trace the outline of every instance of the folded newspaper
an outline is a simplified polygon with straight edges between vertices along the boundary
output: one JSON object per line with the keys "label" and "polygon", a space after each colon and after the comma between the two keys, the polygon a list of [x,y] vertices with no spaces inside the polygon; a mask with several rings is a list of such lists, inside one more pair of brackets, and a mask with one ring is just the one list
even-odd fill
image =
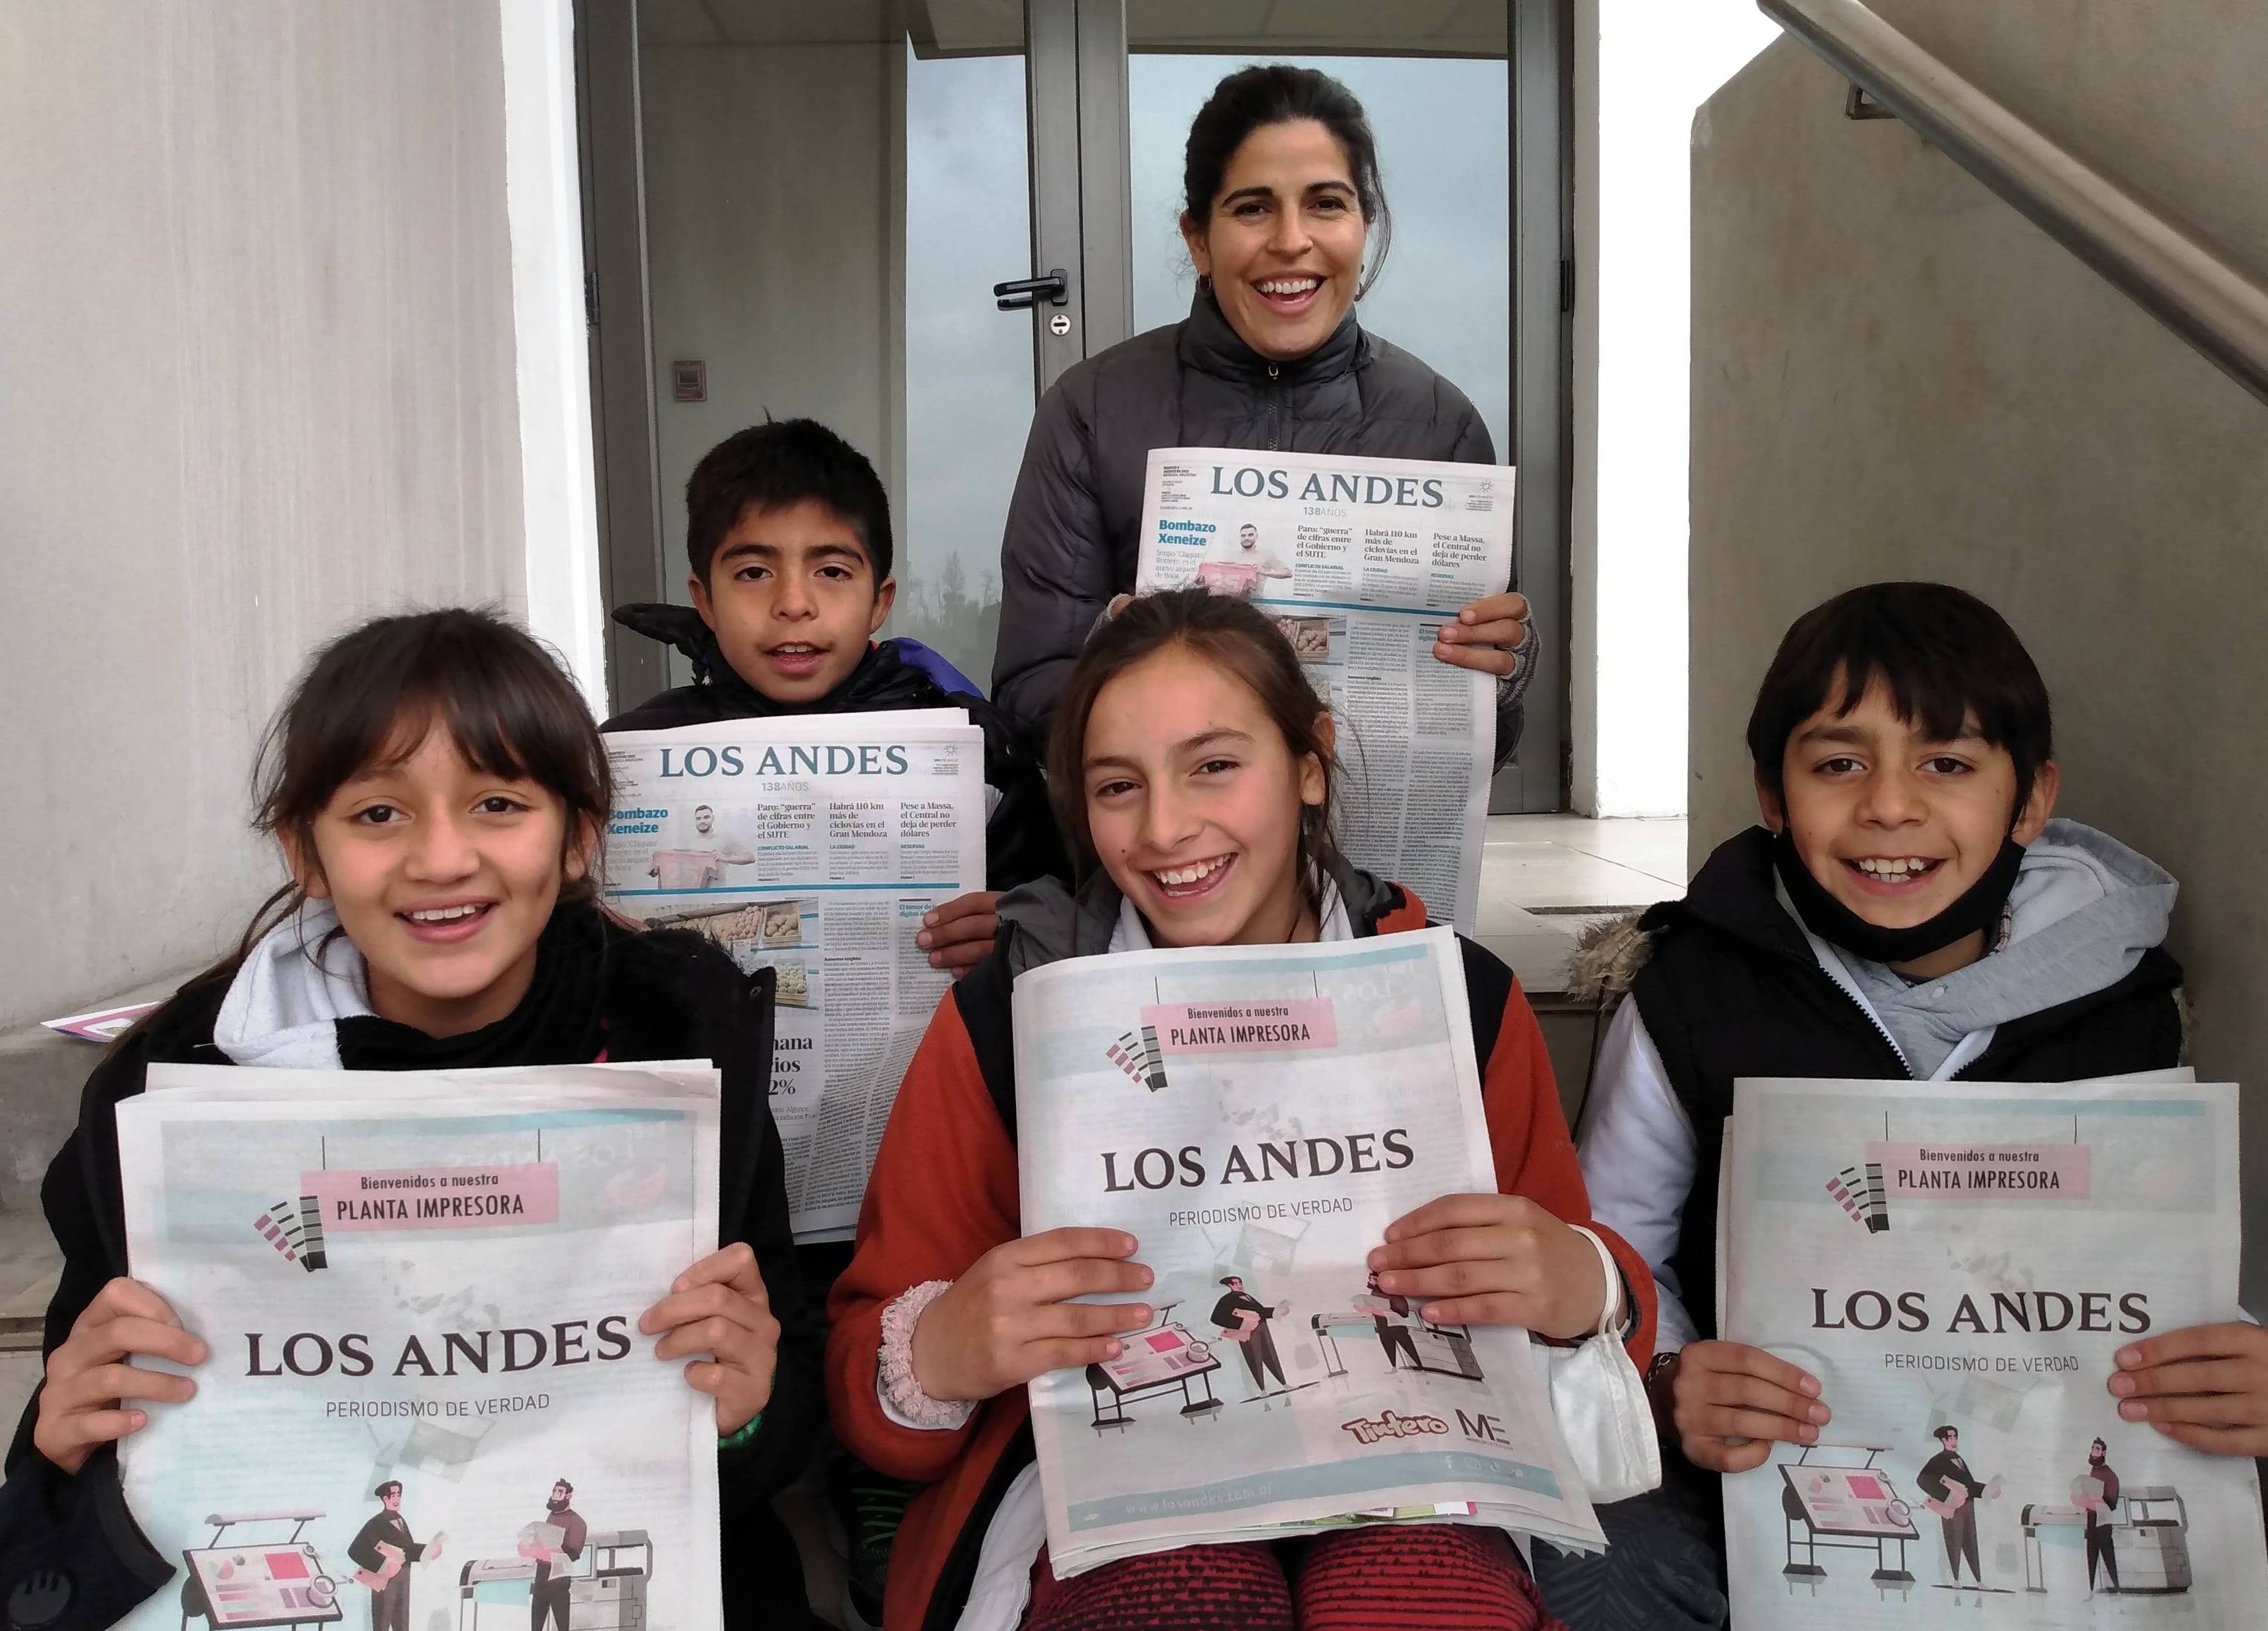
{"label": "folded newspaper", "polygon": [[2239,1197],[2235,1089],[2162,1080],[2017,1085],[1755,1081],[1738,1082],[1723,1191],[1723,1336],[1778,1354],[1817,1376],[1834,1415],[1817,1446],[1777,1445],[1768,1464],[1723,1480],[1734,1622],[1747,1631],[1786,1627],[1898,1627],[1935,1624],[2044,1627],[2259,1625],[2268,1595],[2268,1557],[2255,1463],[2188,1450],[2146,1425],[2124,1422],[2105,1387],[2119,1348],[2144,1335],[2232,1318],[2237,1305]]}
{"label": "folded newspaper", "polygon": [[1458,948],[1447,928],[1350,943],[1160,951],[1066,960],[1021,975],[1013,999],[1022,1222],[1028,1234],[1075,1225],[1125,1229],[1154,1273],[1152,1325],[1128,1337],[1120,1359],[1040,1376],[1028,1386],[1051,1561],[1064,1577],[1132,1554],[1309,1531],[1366,1517],[1428,1518],[1498,1525],[1573,1549],[1597,1550],[1602,1538],[1556,1426],[1525,1331],[1430,1325],[1412,1300],[1380,1295],[1365,1264],[1391,1221],[1444,1194],[1496,1189]]}
{"label": "folded newspaper", "polygon": [[616,804],[608,832],[606,901],[647,925],[687,926],[711,937],[745,970],[773,969],[777,999],[771,1106],[784,1147],[792,1224],[799,1241],[849,1239],[898,1083],[950,979],[913,942],[926,911],[984,885],[986,801],[982,733],[959,708],[748,720],[608,736]]}
{"label": "folded newspaper", "polygon": [[1358,864],[1410,885],[1440,917],[1473,931],[1496,731],[1494,676],[1440,662],[1431,653],[1440,626],[1470,601],[1506,589],[1513,577],[1515,471],[1501,466],[1208,448],[1166,448],[1149,453],[1137,578],[1143,592],[1197,584],[1251,601],[1283,629],[1316,690],[1340,720],[1339,756],[1347,771],[1341,808],[1348,852]]}
{"label": "folded newspaper", "polygon": [[151,1407],[151,1424],[121,1447],[127,1504],[158,1552],[183,1569],[182,1590],[155,1595],[123,1623],[149,1631],[283,1626],[452,1624],[485,1603],[537,1616],[556,1603],[561,1623],[698,1630],[720,1625],[714,1407],[636,1329],[639,1315],[717,1241],[718,1072],[704,1063],[463,1072],[373,1073],[151,1066],[148,1090],[117,1111],[129,1264],[210,1347],[190,1402]]}

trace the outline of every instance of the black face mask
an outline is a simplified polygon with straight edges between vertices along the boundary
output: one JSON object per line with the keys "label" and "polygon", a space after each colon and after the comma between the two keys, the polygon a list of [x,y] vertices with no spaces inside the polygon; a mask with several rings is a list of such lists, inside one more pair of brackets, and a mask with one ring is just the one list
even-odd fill
{"label": "black face mask", "polygon": [[1889,964],[1911,962],[1948,947],[1971,933],[1995,929],[2009,899],[2026,850],[2008,838],[1992,863],[1963,895],[1927,922],[1907,928],[1886,928],[1867,922],[1832,896],[1806,868],[1786,827],[1774,837],[1773,865],[1803,924],[1820,937],[1870,961]]}

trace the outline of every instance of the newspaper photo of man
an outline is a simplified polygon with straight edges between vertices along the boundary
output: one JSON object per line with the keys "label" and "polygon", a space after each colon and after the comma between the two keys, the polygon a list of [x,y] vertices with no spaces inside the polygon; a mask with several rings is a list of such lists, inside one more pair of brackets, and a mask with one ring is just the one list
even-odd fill
{"label": "newspaper photo of man", "polygon": [[1935,1428],[1933,1434],[1941,1450],[1922,1466],[1916,1481],[1926,1505],[1940,1517],[1952,1586],[1960,1587],[1960,1561],[1965,1558],[1975,1585],[1983,1586],[1979,1559],[1975,1500],[1998,1495],[1997,1479],[1990,1485],[1974,1479],[1958,1450],[1958,1430],[1948,1424]]}
{"label": "newspaper photo of man", "polygon": [[2074,1501],[2086,1511],[2084,1542],[2089,1595],[2095,1591],[2099,1564],[2108,1571],[2110,1591],[2121,1590],[2113,1539],[2113,1517],[2120,1495],[2120,1480],[2108,1463],[2106,1441],[2099,1437],[2093,1440],[2088,1453],[2088,1469],[2073,1486]]}
{"label": "newspaper photo of man", "polygon": [[542,1631],[548,1615],[557,1631],[568,1631],[572,1576],[559,1566],[579,1561],[587,1541],[587,1524],[571,1505],[574,1487],[563,1478],[556,1481],[546,1502],[546,1516],[523,1530],[518,1548],[521,1555],[536,1562],[531,1600],[531,1631]]}
{"label": "newspaper photo of man", "polygon": [[1212,1310],[1212,1322],[1227,1339],[1240,1344],[1254,1384],[1266,1392],[1263,1370],[1273,1375],[1278,1388],[1289,1388],[1269,1324],[1272,1317],[1289,1313],[1288,1303],[1272,1307],[1247,1295],[1242,1278],[1230,1274],[1219,1281],[1227,1291]]}
{"label": "newspaper photo of man", "polygon": [[356,1579],[371,1591],[371,1631],[409,1631],[410,1564],[439,1560],[446,1537],[437,1534],[428,1543],[416,1543],[401,1511],[403,1486],[399,1480],[386,1480],[372,1492],[382,1507],[365,1522],[347,1547],[348,1557],[357,1567]]}

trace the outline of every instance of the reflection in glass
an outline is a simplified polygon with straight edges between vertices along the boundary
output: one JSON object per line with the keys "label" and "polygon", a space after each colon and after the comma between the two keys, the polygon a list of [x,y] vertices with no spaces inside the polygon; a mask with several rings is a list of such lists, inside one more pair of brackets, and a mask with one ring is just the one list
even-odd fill
{"label": "reflection in glass", "polygon": [[931,645],[981,686],[989,686],[999,614],[998,559],[1003,527],[1034,405],[1030,314],[997,311],[989,290],[994,282],[1021,275],[1031,256],[1024,58],[1020,55],[921,59],[909,51],[906,71],[905,305],[905,480],[896,512],[902,547],[897,603],[886,632]]}

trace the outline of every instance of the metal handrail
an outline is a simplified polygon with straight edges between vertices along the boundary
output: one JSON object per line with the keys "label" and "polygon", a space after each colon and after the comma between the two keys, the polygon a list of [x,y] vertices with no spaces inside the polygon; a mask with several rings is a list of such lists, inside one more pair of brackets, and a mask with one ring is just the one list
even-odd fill
{"label": "metal handrail", "polygon": [[1756,0],[1761,10],[2262,400],[2268,402],[2268,290],[2210,247],[2066,151],[1856,0]]}

